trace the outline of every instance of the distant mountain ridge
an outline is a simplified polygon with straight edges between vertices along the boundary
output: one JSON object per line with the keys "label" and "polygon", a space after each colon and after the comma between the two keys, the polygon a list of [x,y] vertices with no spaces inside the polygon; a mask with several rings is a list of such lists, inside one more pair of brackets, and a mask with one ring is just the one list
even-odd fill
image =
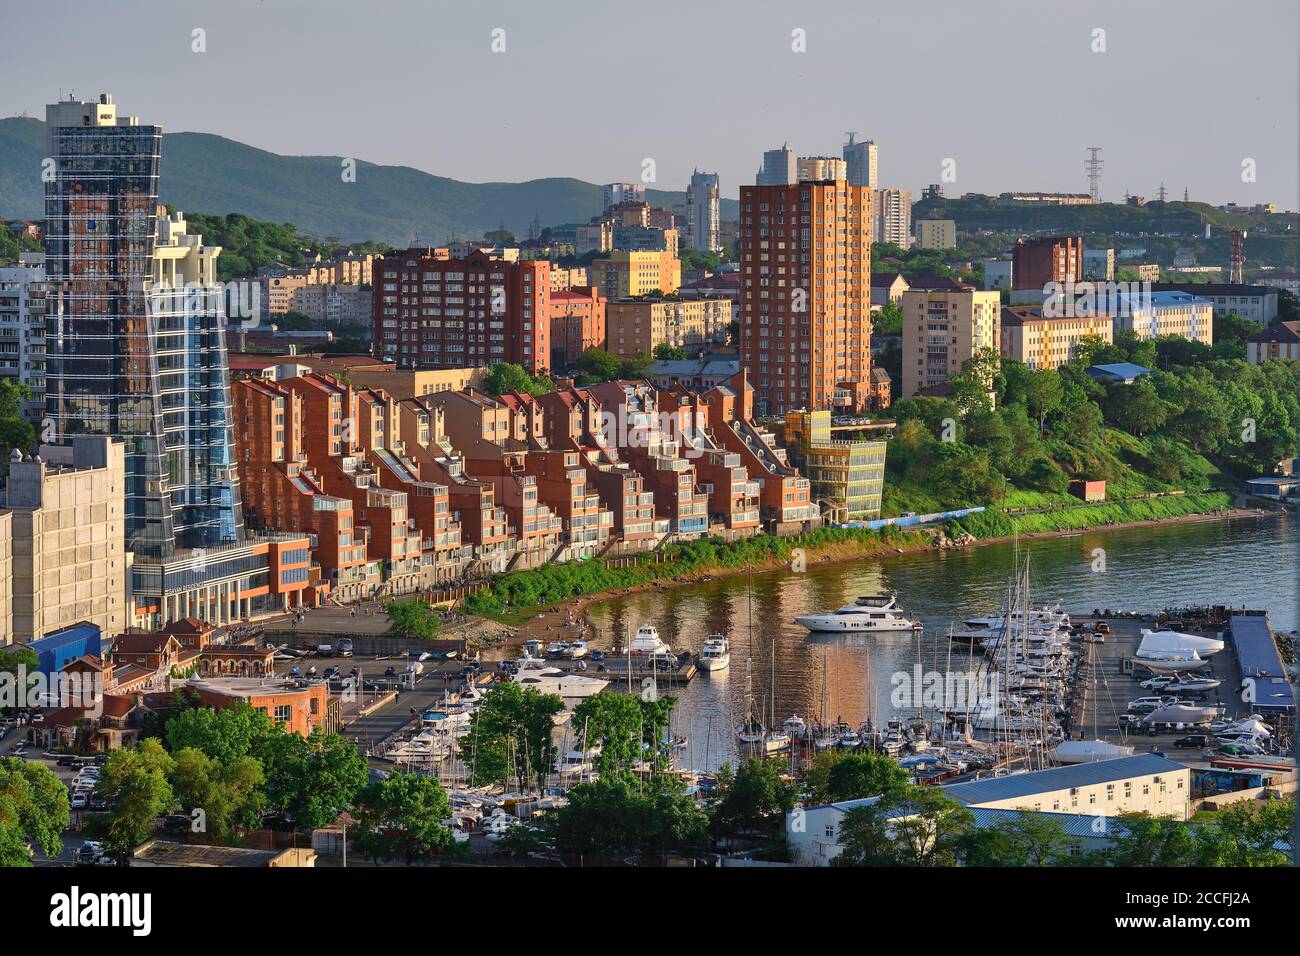
{"label": "distant mountain ridge", "polygon": [[[163,134],[159,200],[186,211],[219,214],[238,212],[259,220],[294,223],[303,233],[320,238],[334,236],[345,242],[376,240],[401,246],[414,242],[436,244],[451,238],[477,238],[502,224],[522,237],[535,217],[544,225],[584,222],[601,211],[601,186],[570,178],[550,178],[517,183],[466,183],[403,166],[382,166],[357,159],[355,182],[343,182],[343,156],[282,156],[213,134],[184,132]],[[39,219],[44,215],[40,171],[45,152],[45,123],[38,119],[15,117],[0,119],[0,219]],[[685,193],[649,189],[647,199],[654,205],[669,207],[685,202]],[[738,218],[738,202],[722,200],[722,218]]]}

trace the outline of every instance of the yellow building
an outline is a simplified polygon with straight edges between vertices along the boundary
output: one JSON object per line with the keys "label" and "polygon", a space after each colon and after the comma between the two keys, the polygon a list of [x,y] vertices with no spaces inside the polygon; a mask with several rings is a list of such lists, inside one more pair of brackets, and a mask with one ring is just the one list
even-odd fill
{"label": "yellow building", "polygon": [[916,221],[918,247],[928,249],[948,249],[956,247],[956,229],[954,220],[930,219],[922,219]]}
{"label": "yellow building", "polygon": [[791,462],[810,481],[812,501],[820,506],[831,523],[844,523],[870,520],[880,516],[884,479],[887,444],[885,440],[837,439],[833,437],[830,411],[788,411],[785,417],[784,443]]}
{"label": "yellow building", "polygon": [[629,358],[639,351],[652,352],[657,345],[664,344],[683,348],[690,354],[706,349],[714,344],[725,342],[732,317],[731,299],[682,299],[674,297],[663,299],[629,299],[609,302],[606,306],[606,349],[620,357]]}
{"label": "yellow building", "polygon": [[1003,308],[1001,314],[1001,341],[1000,354],[1005,358],[1015,359],[1035,369],[1056,369],[1073,359],[1082,338],[1094,336],[1109,344],[1113,343],[1113,319],[1109,316],[1043,317],[1041,309],[1020,306]]}
{"label": "yellow building", "polygon": [[681,261],[665,250],[661,251],[614,251],[604,258],[593,261],[589,268],[589,281],[608,300],[645,295],[654,292],[669,294],[676,292],[681,283]]}
{"label": "yellow building", "polygon": [[998,290],[977,290],[971,285],[947,278],[918,279],[902,295],[903,327],[902,398],[911,398],[924,388],[940,384],[961,371],[962,364],[983,349],[999,350],[1000,346],[1000,294]]}

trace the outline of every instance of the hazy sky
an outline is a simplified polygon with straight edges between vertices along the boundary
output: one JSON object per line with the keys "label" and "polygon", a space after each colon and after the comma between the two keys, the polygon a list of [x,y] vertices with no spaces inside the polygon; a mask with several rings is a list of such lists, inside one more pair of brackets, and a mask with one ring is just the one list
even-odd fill
{"label": "hazy sky", "polygon": [[[763,150],[788,141],[799,155],[838,155],[846,129],[879,143],[881,183],[913,190],[939,180],[943,159],[956,160],[956,181],[944,185],[948,194],[1034,189],[1085,192],[1085,146],[1104,148],[1103,199],[1121,200],[1126,190],[1153,197],[1163,179],[1171,195],[1220,203],[1273,201],[1297,209],[1300,6],[1295,0],[1096,0],[1082,4],[1051,0],[803,0],[488,0],[480,3],[433,0],[210,0],[89,2],[0,0],[4,80],[0,87],[0,115],[44,115],[44,104],[71,90],[84,99],[108,90],[124,110],[165,128],[216,133],[279,153],[342,155],[476,182],[570,176],[596,182],[639,179],[644,157],[655,159],[658,187],[683,188],[693,166],[720,172],[725,197],[752,180]],[[192,52],[194,28],[206,30],[206,53]],[[505,29],[505,53],[491,51],[493,29]],[[1242,182],[1242,162],[1255,160],[1256,182]],[[791,51],[795,29],[805,30],[806,52]],[[1104,30],[1105,52],[1093,52],[1097,29]]]}

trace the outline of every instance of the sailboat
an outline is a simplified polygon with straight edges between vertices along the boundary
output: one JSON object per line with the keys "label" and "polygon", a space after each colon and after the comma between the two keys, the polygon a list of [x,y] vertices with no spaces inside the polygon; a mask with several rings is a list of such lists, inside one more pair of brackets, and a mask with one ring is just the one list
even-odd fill
{"label": "sailboat", "polygon": [[752,659],[746,659],[746,684],[744,720],[738,726],[736,732],[739,741],[750,746],[756,746],[763,743],[766,729],[756,717],[754,713],[752,686]]}

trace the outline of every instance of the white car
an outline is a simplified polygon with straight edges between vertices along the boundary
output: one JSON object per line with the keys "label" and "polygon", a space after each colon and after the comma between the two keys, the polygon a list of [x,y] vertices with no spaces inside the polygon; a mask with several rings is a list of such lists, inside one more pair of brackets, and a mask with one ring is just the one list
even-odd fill
{"label": "white car", "polygon": [[74,810],[87,808],[89,795],[87,791],[83,790],[75,790],[72,794],[70,800],[70,807]]}

